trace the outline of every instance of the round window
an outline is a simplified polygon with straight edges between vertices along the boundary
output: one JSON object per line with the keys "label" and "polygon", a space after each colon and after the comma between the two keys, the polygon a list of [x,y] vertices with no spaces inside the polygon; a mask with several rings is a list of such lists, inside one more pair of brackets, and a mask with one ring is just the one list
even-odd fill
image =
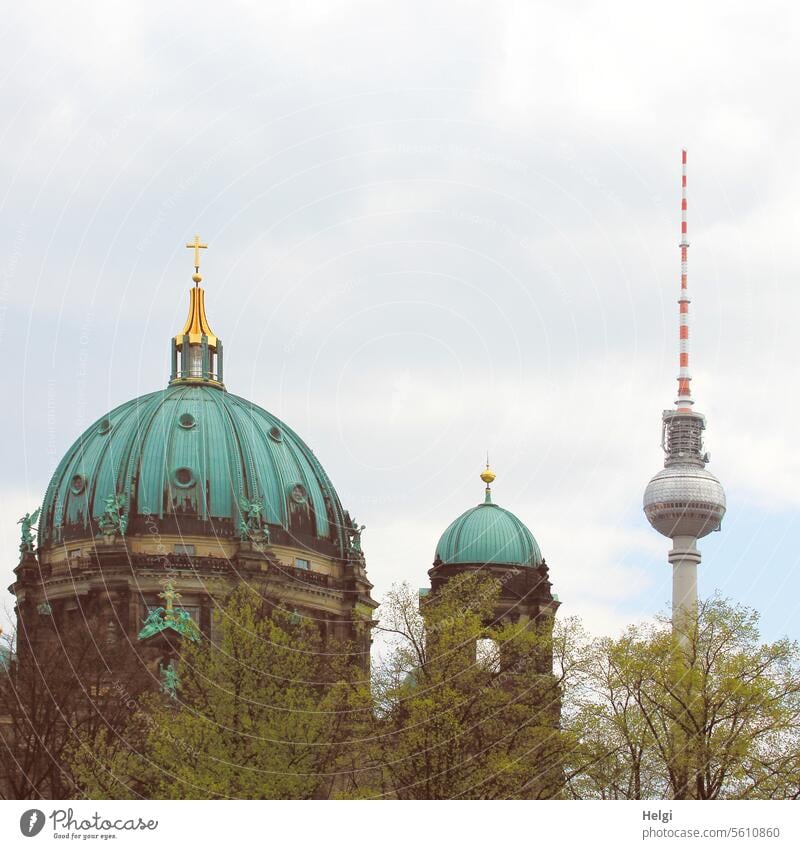
{"label": "round window", "polygon": [[185,488],[192,486],[195,482],[194,474],[190,468],[186,467],[181,467],[175,470],[173,478],[175,483],[180,487]]}
{"label": "round window", "polygon": [[274,441],[278,442],[282,441],[282,433],[280,429],[276,426],[272,426],[269,430],[269,437]]}
{"label": "round window", "polygon": [[98,432],[101,434],[107,434],[112,428],[112,424],[109,418],[104,418],[99,422],[98,427]]}
{"label": "round window", "polygon": [[179,426],[185,429],[190,429],[195,427],[196,421],[194,417],[189,413],[183,413],[179,418]]}
{"label": "round window", "polygon": [[73,494],[78,495],[84,491],[86,483],[85,478],[79,474],[75,474],[71,480],[70,485],[70,489]]}
{"label": "round window", "polygon": [[301,504],[307,500],[307,492],[302,484],[295,484],[290,491],[290,496],[296,503]]}

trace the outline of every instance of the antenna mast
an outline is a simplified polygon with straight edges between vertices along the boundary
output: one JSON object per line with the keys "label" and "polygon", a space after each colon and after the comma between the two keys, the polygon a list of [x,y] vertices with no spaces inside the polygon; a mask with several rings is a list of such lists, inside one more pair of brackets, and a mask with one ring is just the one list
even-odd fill
{"label": "antenna mast", "polygon": [[694,403],[691,397],[691,374],[689,366],[689,308],[690,300],[688,290],[688,249],[689,245],[687,215],[687,151],[683,148],[682,153],[681,233],[681,239],[679,244],[681,252],[681,291],[679,301],[679,361],[678,394],[676,405],[677,410],[689,410]]}

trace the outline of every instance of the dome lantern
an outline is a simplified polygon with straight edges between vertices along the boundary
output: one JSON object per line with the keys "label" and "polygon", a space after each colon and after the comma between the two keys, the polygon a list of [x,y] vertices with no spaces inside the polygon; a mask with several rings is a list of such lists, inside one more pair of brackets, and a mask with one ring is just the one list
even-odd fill
{"label": "dome lantern", "polygon": [[202,277],[199,272],[200,264],[200,249],[207,249],[208,245],[200,241],[200,237],[196,234],[194,242],[185,244],[187,248],[195,250],[194,264],[195,272],[192,278],[195,284],[190,291],[189,312],[183,328],[171,341],[171,372],[170,383],[205,383],[223,388],[223,361],[222,342],[213,332],[206,316],[204,300],[204,289],[200,287]]}

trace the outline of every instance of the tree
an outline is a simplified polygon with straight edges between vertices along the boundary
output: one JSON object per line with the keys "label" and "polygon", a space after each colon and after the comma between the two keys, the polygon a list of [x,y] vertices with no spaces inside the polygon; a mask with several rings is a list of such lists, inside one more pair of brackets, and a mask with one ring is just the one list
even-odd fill
{"label": "tree", "polygon": [[[372,686],[346,647],[323,642],[315,624],[270,605],[253,589],[239,586],[217,618],[217,640],[184,645],[179,663],[177,699],[166,693],[116,694],[128,715],[125,723],[109,694],[105,714],[91,718],[60,700],[53,720],[36,690],[20,699],[34,729],[20,750],[30,758],[31,786],[56,796],[54,787],[95,797],[198,798],[542,798],[557,797],[619,799],[705,798],[800,798],[800,647],[787,639],[762,644],[755,612],[717,597],[699,604],[697,621],[684,642],[675,640],[669,618],[630,627],[618,639],[588,637],[577,619],[534,622],[494,622],[499,583],[476,573],[456,577],[422,603],[407,584],[393,587],[382,604],[379,627],[388,643],[374,667]],[[73,679],[101,694],[109,693],[107,673],[89,682],[93,660]],[[40,677],[53,687],[61,670],[55,657]],[[60,768],[70,780],[57,785]]]}
{"label": "tree", "polygon": [[9,798],[71,798],[75,792],[75,778],[66,755],[78,737],[91,746],[99,736],[111,733],[128,723],[128,711],[119,694],[124,681],[125,692],[134,696],[147,688],[149,676],[137,657],[109,631],[108,624],[91,615],[60,629],[50,615],[21,610],[18,630],[13,639],[18,657],[0,677],[0,743],[3,753],[0,763],[0,791]]}
{"label": "tree", "polygon": [[[337,793],[342,762],[346,761],[346,747],[337,745],[339,739],[346,738],[351,721],[355,726],[365,710],[358,703],[359,674],[353,657],[339,647],[323,644],[316,624],[268,604],[253,588],[243,585],[235,589],[217,618],[218,641],[184,642],[177,668],[179,681],[176,697],[153,693],[138,700],[129,723],[121,735],[105,734],[91,746],[83,745],[74,750],[74,765],[85,793],[92,798],[310,798]],[[351,700],[356,705],[349,713],[342,707]]]}
{"label": "tree", "polygon": [[590,646],[580,683],[567,693],[569,730],[577,741],[568,758],[568,786],[574,798],[696,798],[700,799],[797,798],[800,793],[800,650],[797,643],[784,639],[768,644],[761,643],[756,612],[716,597],[699,604],[697,621],[688,631],[685,647],[677,646],[669,619],[662,617],[653,624],[629,627],[620,639],[598,639]]}
{"label": "tree", "polygon": [[[497,581],[471,573],[450,580],[445,587],[424,602],[424,617],[418,611],[418,598],[406,583],[392,589],[381,607],[381,630],[395,642],[376,675],[375,690],[379,713],[376,756],[380,764],[378,790],[381,795],[402,799],[487,798],[538,798],[558,795],[560,784],[559,682],[549,671],[550,636],[546,626],[492,623],[500,588]],[[484,650],[476,654],[476,641],[481,641]]]}

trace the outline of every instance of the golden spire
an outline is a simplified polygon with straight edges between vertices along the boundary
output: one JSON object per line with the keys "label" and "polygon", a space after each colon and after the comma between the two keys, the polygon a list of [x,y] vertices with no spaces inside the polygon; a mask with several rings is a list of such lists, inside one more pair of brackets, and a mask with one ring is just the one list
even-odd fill
{"label": "golden spire", "polygon": [[196,286],[190,290],[190,299],[189,312],[183,328],[180,333],[176,335],[175,340],[177,344],[181,344],[184,337],[188,335],[190,344],[200,344],[203,335],[207,337],[209,347],[216,349],[218,339],[211,329],[205,312],[204,299],[204,290],[198,286],[203,277],[199,274],[200,260],[200,250],[209,248],[207,244],[200,241],[200,236],[196,235],[193,243],[186,243],[186,248],[194,249],[195,273],[192,278]]}
{"label": "golden spire", "polygon": [[200,242],[200,237],[196,233],[194,243],[187,243],[185,248],[194,249],[194,259],[195,273],[192,278],[197,286],[203,280],[199,273],[200,263],[200,249],[208,249],[208,245]]}
{"label": "golden spire", "polygon": [[487,451],[486,469],[480,475],[481,480],[486,484],[485,497],[485,503],[491,503],[491,483],[495,480],[496,476],[494,472],[490,468],[489,460]]}
{"label": "golden spire", "polygon": [[190,289],[190,299],[189,312],[183,328],[180,333],[176,335],[175,342],[180,345],[184,337],[189,336],[189,344],[199,344],[202,340],[202,335],[207,337],[209,347],[216,349],[217,345],[217,338],[210,327],[205,311],[204,300],[204,290],[198,286]]}

